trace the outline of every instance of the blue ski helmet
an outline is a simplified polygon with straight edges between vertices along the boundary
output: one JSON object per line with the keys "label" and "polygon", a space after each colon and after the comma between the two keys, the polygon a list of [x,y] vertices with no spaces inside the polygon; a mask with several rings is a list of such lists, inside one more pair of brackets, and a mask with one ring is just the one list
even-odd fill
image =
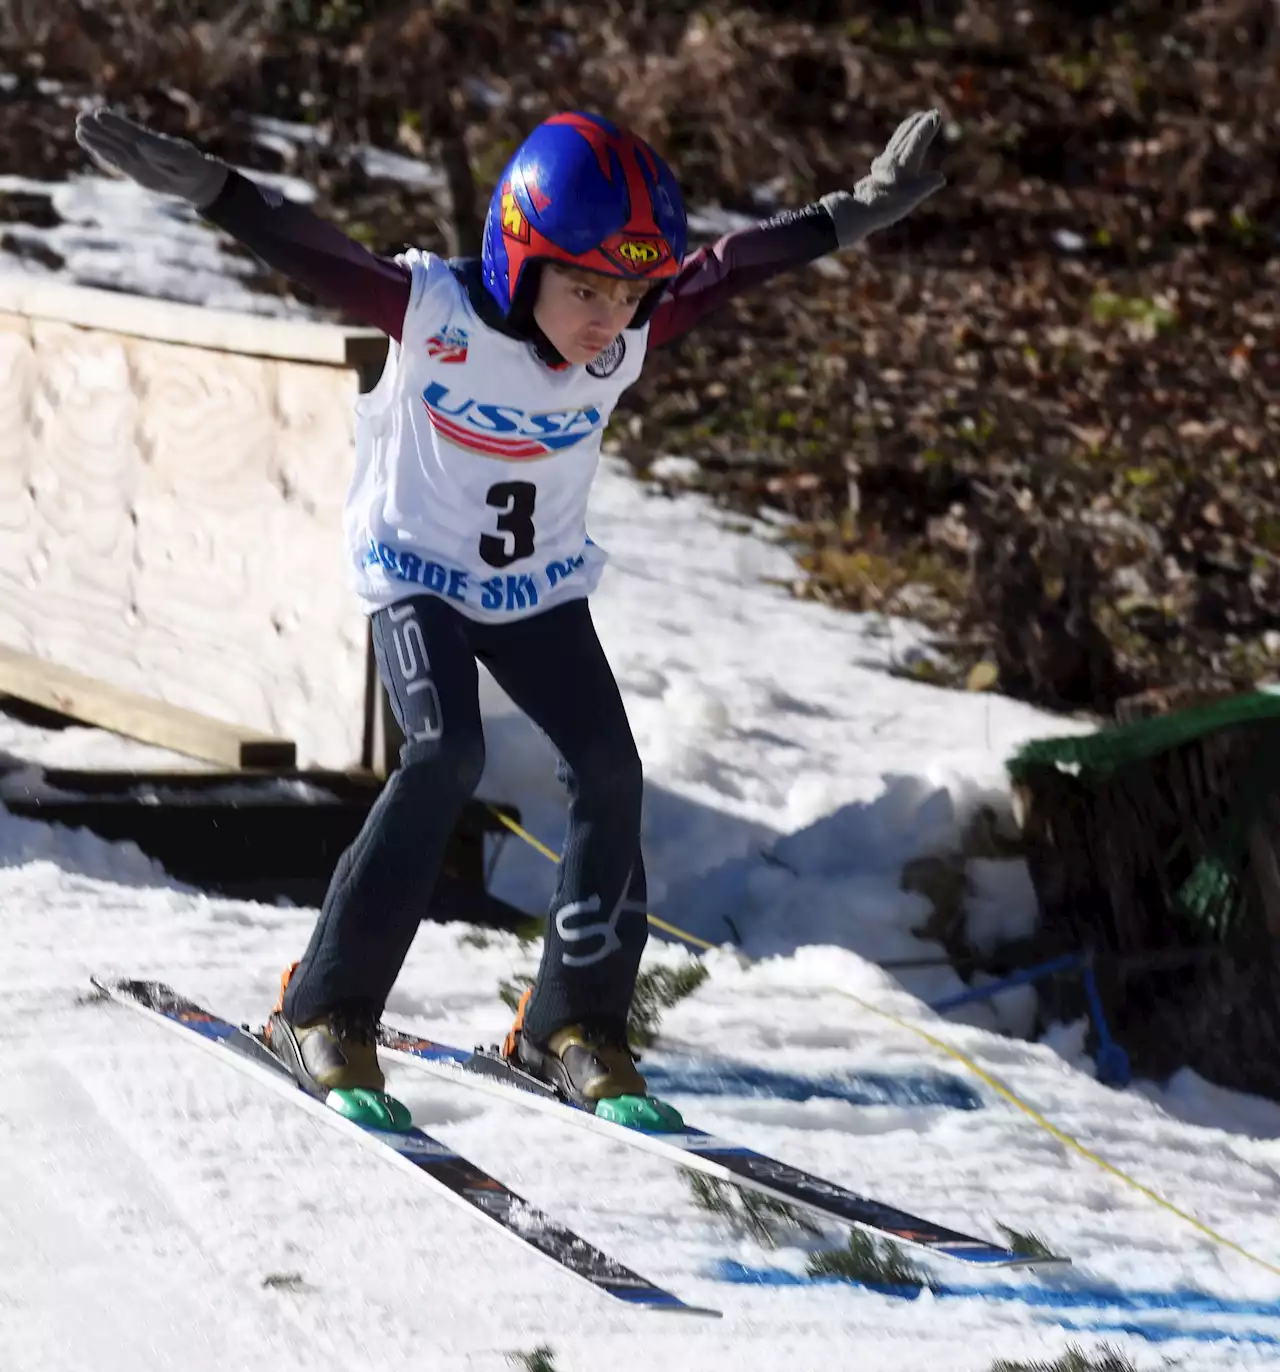
{"label": "blue ski helmet", "polygon": [[564,112],[551,117],[535,128],[506,166],[493,193],[486,218],[482,252],[482,281],[509,323],[522,326],[531,310],[537,272],[528,270],[539,262],[550,261],[616,278],[653,282],[632,320],[632,328],[646,323],[667,285],[679,270],[687,248],[687,221],[681,193],[670,168],[647,142],[598,115]]}

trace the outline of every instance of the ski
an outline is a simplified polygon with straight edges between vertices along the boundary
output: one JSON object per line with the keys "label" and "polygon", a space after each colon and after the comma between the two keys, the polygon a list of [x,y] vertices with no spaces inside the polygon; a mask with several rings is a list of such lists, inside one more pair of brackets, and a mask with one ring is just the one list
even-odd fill
{"label": "ski", "polygon": [[555,1264],[630,1307],[718,1317],[719,1311],[690,1306],[668,1291],[633,1272],[525,1200],[444,1143],[417,1128],[387,1129],[348,1119],[305,1090],[270,1049],[250,1031],[225,1020],[158,981],[94,978],[90,981],[100,993],[162,1025],[190,1035],[194,1042],[220,1053],[228,1063],[238,1067],[332,1125],[377,1146],[389,1160],[403,1164],[455,1202],[463,1204]]}
{"label": "ski", "polygon": [[543,1112],[559,1112],[566,1121],[639,1147],[717,1179],[733,1183],[935,1255],[970,1265],[1001,1267],[1064,1264],[1069,1259],[1028,1257],[1004,1246],[952,1230],[738,1144],[684,1124],[671,1129],[601,1117],[567,1101],[546,1084],[506,1062],[495,1050],[467,1051],[382,1024],[379,1029],[380,1047],[440,1078],[480,1090]]}

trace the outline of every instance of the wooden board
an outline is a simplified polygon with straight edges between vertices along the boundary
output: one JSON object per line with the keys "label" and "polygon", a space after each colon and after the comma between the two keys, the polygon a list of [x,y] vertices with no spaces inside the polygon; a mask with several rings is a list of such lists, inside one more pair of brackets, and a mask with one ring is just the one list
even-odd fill
{"label": "wooden board", "polygon": [[0,312],[29,319],[63,323],[115,334],[251,356],[317,363],[352,368],[381,363],[387,352],[387,337],[377,330],[207,308],[13,274],[0,276]]}
{"label": "wooden board", "polygon": [[185,755],[236,768],[293,768],[297,762],[294,742],[243,728],[131,692],[0,645],[0,695],[12,696],[57,712],[75,720]]}

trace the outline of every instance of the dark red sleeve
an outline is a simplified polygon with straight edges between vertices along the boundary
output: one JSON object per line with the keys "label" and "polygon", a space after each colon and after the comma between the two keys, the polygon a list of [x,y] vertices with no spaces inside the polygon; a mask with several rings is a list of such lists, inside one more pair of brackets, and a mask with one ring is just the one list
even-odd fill
{"label": "dark red sleeve", "polygon": [[276,192],[232,171],[219,197],[202,212],[203,217],[232,235],[269,266],[313,293],[320,302],[340,311],[358,323],[375,327],[399,341],[411,293],[411,273],[392,259],[375,254],[304,207],[284,199]]}
{"label": "dark red sleeve", "polygon": [[806,264],[837,250],[838,244],[834,222],[824,206],[816,203],[798,211],[790,211],[727,235],[688,258],[654,312],[647,345],[652,349],[679,337],[731,297],[761,285],[782,272]]}

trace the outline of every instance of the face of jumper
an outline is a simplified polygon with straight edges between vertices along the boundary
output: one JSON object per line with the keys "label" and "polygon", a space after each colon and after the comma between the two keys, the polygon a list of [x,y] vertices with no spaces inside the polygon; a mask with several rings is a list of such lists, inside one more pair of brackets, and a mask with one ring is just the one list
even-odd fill
{"label": "face of jumper", "polygon": [[538,289],[533,308],[534,319],[541,331],[567,362],[580,366],[594,360],[630,322],[652,284],[615,278],[596,273],[544,263],[539,274]]}

